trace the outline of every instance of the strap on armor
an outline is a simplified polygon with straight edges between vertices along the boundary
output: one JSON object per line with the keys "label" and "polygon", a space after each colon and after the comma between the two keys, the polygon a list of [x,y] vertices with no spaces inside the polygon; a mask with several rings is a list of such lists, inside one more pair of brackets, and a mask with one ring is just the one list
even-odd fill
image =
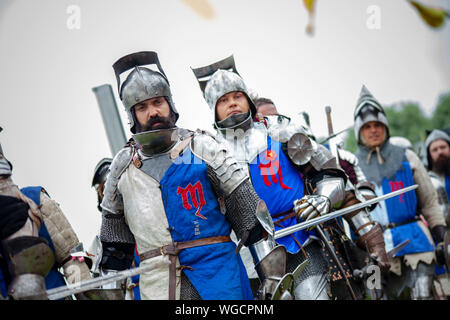
{"label": "strap on armor", "polygon": [[162,255],[168,255],[170,263],[169,270],[169,300],[175,300],[176,294],[176,259],[181,250],[189,248],[207,245],[217,243],[228,242],[232,239],[228,236],[215,236],[217,237],[212,237],[182,242],[178,242],[145,252],[139,255],[141,262],[148,259]]}

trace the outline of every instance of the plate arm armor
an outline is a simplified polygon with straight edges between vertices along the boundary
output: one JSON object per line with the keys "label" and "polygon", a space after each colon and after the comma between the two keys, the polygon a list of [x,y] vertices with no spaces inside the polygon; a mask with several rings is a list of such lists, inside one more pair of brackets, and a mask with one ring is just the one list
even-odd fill
{"label": "plate arm armor", "polygon": [[[389,271],[390,263],[386,253],[382,227],[370,216],[370,211],[374,209],[376,204],[358,211],[352,212],[344,216],[345,220],[349,223],[350,227],[356,236],[356,244],[362,249],[369,253],[377,263],[383,274]],[[343,208],[372,199],[376,196],[373,184],[367,181],[366,180],[364,174],[362,174],[356,185],[352,185],[347,188],[346,196],[344,201]],[[356,162],[354,166],[355,172],[360,169]]]}
{"label": "plate arm armor", "polygon": [[253,187],[245,167],[234,159],[224,144],[220,142],[212,135],[204,131],[197,131],[191,141],[190,146],[192,151],[195,155],[206,163],[208,171],[208,175],[213,189],[218,199],[221,210],[225,215],[240,242],[237,249],[238,252],[242,244],[246,246],[261,239],[263,235],[263,230],[255,216],[258,203],[260,200]]}
{"label": "plate arm armor", "polygon": [[[99,265],[101,275],[110,274],[121,270],[130,269],[134,256],[135,239],[125,220],[123,200],[118,188],[118,183],[122,174],[127,168],[131,162],[134,150],[133,147],[127,147],[119,151],[114,158],[111,164],[105,185],[104,193],[104,197],[101,204],[102,212],[102,221],[100,233],[101,246],[98,250],[97,264]],[[123,282],[110,284],[106,289],[123,289]]]}
{"label": "plate arm armor", "polygon": [[192,141],[191,149],[200,158],[205,161],[208,167],[208,174],[212,187],[218,198],[221,208],[240,242],[236,249],[237,253],[242,245],[249,247],[261,285],[259,291],[258,298],[265,299],[277,296],[286,299],[292,298],[292,294],[288,291],[293,288],[283,288],[279,284],[281,280],[286,280],[286,260],[287,256],[286,249],[282,246],[277,246],[272,236],[273,230],[273,222],[265,204],[256,193],[250,180],[246,169],[232,157],[223,144],[208,134],[203,132],[202,135],[197,134]]}
{"label": "plate arm armor", "polygon": [[296,212],[299,219],[307,220],[315,217],[319,215],[328,213],[332,209],[336,209],[341,207],[345,198],[345,188],[348,178],[343,170],[337,166],[335,157],[324,146],[317,144],[311,140],[312,148],[311,156],[308,162],[300,165],[294,162],[295,158],[289,158],[304,176],[307,194],[302,198],[295,201],[294,206]]}

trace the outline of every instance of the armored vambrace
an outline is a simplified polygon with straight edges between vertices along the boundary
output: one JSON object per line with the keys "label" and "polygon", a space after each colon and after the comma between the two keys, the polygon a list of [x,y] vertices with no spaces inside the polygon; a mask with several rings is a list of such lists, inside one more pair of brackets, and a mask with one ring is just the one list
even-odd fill
{"label": "armored vambrace", "polygon": [[[374,255],[380,268],[382,273],[385,273],[389,271],[390,266],[385,249],[385,244],[383,236],[383,231],[380,225],[375,222],[371,217],[368,211],[364,210],[359,210],[361,211],[351,212],[343,217],[349,222],[351,228],[358,238],[356,242],[359,247],[370,254]],[[354,191],[347,191],[343,206],[344,208],[361,202],[355,197]]]}

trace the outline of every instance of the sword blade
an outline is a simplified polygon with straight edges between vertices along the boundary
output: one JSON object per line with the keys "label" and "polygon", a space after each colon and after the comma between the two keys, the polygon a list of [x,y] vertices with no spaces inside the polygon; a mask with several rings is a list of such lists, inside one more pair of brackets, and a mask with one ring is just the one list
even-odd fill
{"label": "sword blade", "polygon": [[319,217],[288,227],[274,232],[274,239],[276,239],[289,235],[293,233],[319,224],[338,217],[357,210],[367,207],[371,205],[379,202],[396,196],[415,189],[419,186],[416,184],[402,189],[400,189],[392,192],[372,199],[367,201],[350,206]]}
{"label": "sword blade", "polygon": [[403,242],[396,246],[387,253],[387,257],[390,259],[392,259],[396,253],[398,253],[400,251],[410,243],[410,240],[408,239],[404,241]]}
{"label": "sword blade", "polygon": [[83,292],[89,290],[98,288],[103,285],[110,283],[110,282],[122,280],[144,272],[150,271],[154,269],[170,263],[169,261],[160,261],[160,262],[150,265],[143,266],[136,268],[121,271],[114,274],[93,278],[85,281],[79,282],[65,286],[58,287],[53,289],[47,290],[47,295],[49,300],[56,300],[64,297]]}
{"label": "sword blade", "polygon": [[327,137],[323,140],[318,143],[320,144],[324,144],[329,140],[336,137],[341,134],[353,128],[353,126],[351,126],[347,128],[342,130]]}

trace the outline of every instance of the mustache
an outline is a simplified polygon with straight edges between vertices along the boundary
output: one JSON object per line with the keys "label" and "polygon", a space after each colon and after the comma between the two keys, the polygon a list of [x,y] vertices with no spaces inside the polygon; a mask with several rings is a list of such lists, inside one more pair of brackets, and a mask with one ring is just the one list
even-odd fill
{"label": "mustache", "polygon": [[173,127],[174,126],[171,117],[161,117],[157,115],[148,120],[146,124],[142,126],[142,131],[148,131],[153,129],[153,125],[157,124],[155,123],[160,123],[160,125],[156,128],[159,129],[168,129]]}

